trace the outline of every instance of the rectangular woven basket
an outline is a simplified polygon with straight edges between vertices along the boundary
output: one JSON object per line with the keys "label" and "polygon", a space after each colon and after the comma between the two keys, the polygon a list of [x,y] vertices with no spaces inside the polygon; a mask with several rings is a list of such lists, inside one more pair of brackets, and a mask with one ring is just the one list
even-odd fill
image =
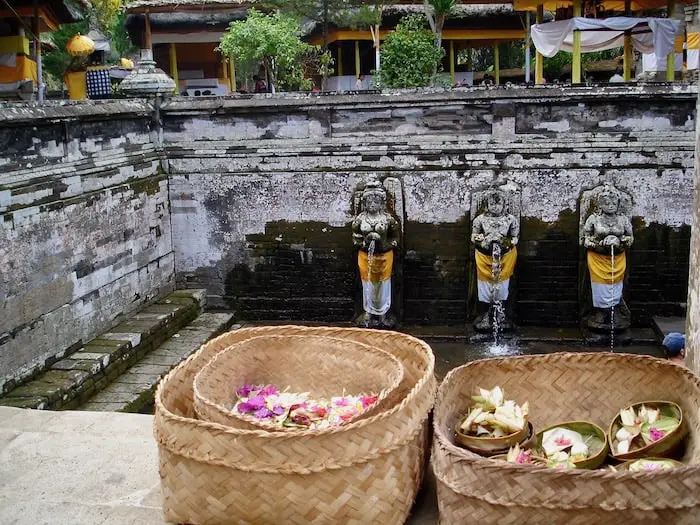
{"label": "rectangular woven basket", "polygon": [[[476,523],[480,525],[598,525],[652,524],[697,525],[700,520],[700,380],[688,370],[663,360],[635,355],[604,353],[559,353],[550,355],[493,359],[472,362],[450,372],[439,388],[434,415],[434,440],[431,461],[438,485],[438,505],[441,525]],[[530,419],[536,430],[569,420],[590,420],[606,430],[620,409],[632,403],[655,399],[673,401],[681,406],[689,432],[684,460],[688,467],[650,472],[613,472],[609,470],[581,470],[565,471],[486,459],[454,444],[454,430],[459,418],[472,403],[471,398],[480,386],[489,389],[497,385],[503,387],[507,399],[530,403]]]}
{"label": "rectangular woven basket", "polygon": [[[155,435],[158,445],[165,517],[170,522],[200,525],[333,524],[337,523],[391,525],[406,521],[423,476],[427,447],[428,415],[435,399],[434,358],[430,347],[420,340],[394,332],[352,329],[282,326],[244,329],[227,333],[211,341],[166,376],[156,392]],[[393,401],[373,416],[338,427],[338,431],[315,434],[311,432],[293,433],[240,429],[196,419],[193,403],[193,380],[198,371],[221,351],[238,342],[261,335],[319,335],[359,342],[387,351],[398,358],[404,369],[404,376],[392,397]]]}

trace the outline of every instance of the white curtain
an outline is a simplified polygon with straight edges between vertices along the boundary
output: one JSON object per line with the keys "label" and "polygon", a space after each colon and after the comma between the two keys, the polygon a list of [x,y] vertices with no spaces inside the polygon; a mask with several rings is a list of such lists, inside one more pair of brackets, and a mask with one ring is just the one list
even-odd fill
{"label": "white curtain", "polygon": [[[674,39],[681,29],[679,20],[664,18],[646,18],[616,17],[604,19],[596,19],[576,17],[571,19],[534,25],[531,28],[532,39],[538,51],[546,57],[553,57],[560,50],[573,52],[573,35],[575,30],[581,31],[581,52],[588,52],[597,51],[624,46],[624,31],[632,30],[632,43],[635,49],[643,53],[652,53],[658,56],[665,56],[674,51]],[[648,23],[648,28],[651,32],[634,33],[634,28]]]}

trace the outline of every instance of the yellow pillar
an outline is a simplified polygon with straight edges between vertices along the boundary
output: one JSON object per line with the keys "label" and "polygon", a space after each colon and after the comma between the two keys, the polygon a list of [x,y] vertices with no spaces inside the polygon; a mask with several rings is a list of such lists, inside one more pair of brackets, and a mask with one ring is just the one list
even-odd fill
{"label": "yellow pillar", "polygon": [[494,44],[494,68],[495,76],[494,81],[495,85],[500,85],[500,60],[499,43]]}
{"label": "yellow pillar", "polygon": [[355,77],[359,77],[361,73],[360,62],[359,40],[355,40]]}
{"label": "yellow pillar", "polygon": [[177,60],[176,43],[169,43],[169,52],[170,68],[171,76],[175,83],[175,93],[179,93],[179,77],[177,65]]}
{"label": "yellow pillar", "polygon": [[455,83],[455,55],[454,40],[449,40],[449,52],[450,68],[451,84],[454,85]]}
{"label": "yellow pillar", "polygon": [[[572,83],[577,84],[581,83],[581,31],[574,31],[573,42],[572,78]],[[581,0],[574,0],[573,7],[573,17],[580,17],[582,13],[582,5]]]}
{"label": "yellow pillar", "polygon": [[232,92],[236,92],[237,85],[236,80],[235,61],[233,57],[229,57],[229,74],[231,85],[231,90]]}
{"label": "yellow pillar", "polygon": [[[670,82],[674,81],[675,77],[675,48],[671,53],[667,55],[666,76],[666,81]],[[668,0],[667,9],[667,18],[673,18],[675,8],[675,4],[674,0]]]}
{"label": "yellow pillar", "polygon": [[[623,74],[625,82],[631,81],[631,74],[633,58],[631,34],[628,30],[624,36]],[[631,0],[625,0],[625,16],[631,16]]]}
{"label": "yellow pillar", "polygon": [[[542,54],[538,51],[536,51],[535,62],[535,84],[543,84],[543,58]],[[539,24],[543,23],[544,6],[541,4],[537,6],[536,17],[536,23]]]}
{"label": "yellow pillar", "polygon": [[338,76],[343,76],[343,66],[342,45],[342,41],[338,41],[337,44],[338,53],[337,68],[337,72]]}

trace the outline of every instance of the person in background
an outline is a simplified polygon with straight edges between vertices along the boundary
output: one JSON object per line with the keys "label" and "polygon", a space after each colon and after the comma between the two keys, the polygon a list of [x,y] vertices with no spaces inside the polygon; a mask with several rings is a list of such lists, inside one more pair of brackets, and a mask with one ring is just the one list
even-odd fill
{"label": "person in background", "polygon": [[665,348],[665,356],[671,361],[677,364],[684,366],[685,350],[685,335],[677,332],[671,332],[665,336],[662,344]]}
{"label": "person in background", "polygon": [[491,75],[487,73],[488,74],[484,74],[483,79],[481,83],[481,85],[490,86],[494,85],[494,79]]}
{"label": "person in background", "polygon": [[257,75],[254,75],[253,78],[255,84],[254,91],[256,93],[266,93],[267,91],[267,87],[265,82],[262,78]]}
{"label": "person in background", "polygon": [[623,75],[623,69],[619,66],[616,70],[615,74],[610,78],[608,82],[611,83],[620,83],[625,82]]}
{"label": "person in background", "polygon": [[356,90],[359,91],[365,88],[363,86],[364,79],[364,75],[359,75],[356,81]]}

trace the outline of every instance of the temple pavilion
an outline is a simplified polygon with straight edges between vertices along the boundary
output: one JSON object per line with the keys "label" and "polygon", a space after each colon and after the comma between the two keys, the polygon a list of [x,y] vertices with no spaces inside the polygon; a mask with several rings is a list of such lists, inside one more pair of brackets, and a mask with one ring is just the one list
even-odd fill
{"label": "temple pavilion", "polygon": [[[179,92],[190,96],[224,94],[240,89],[242,75],[234,64],[215,50],[230,22],[245,19],[248,9],[256,4],[250,0],[132,0],[127,6],[127,27],[133,42],[143,48],[152,48],[156,64],[175,80]],[[529,57],[531,26],[541,26],[553,19],[553,13],[557,13],[557,19],[587,16],[593,18],[604,16],[640,16],[644,10],[665,8],[673,15],[676,4],[671,0],[596,0],[592,2],[581,0],[515,0],[511,3],[479,3],[460,2],[445,23],[443,31],[443,46],[445,50],[443,69],[448,74],[451,84],[471,84],[484,74],[473,72],[470,49],[492,46],[495,83],[499,84],[499,43],[524,40]],[[370,29],[331,26],[328,32],[328,45],[335,61],[335,75],[327,80],[327,90],[351,90],[357,88],[357,79],[362,77],[362,89],[370,88],[372,70],[376,69],[376,45]],[[412,0],[385,7],[379,34],[380,42],[406,14],[423,12],[423,5]],[[641,24],[619,34],[619,46],[624,45],[625,80],[631,79],[632,61],[632,33],[648,30]],[[572,82],[581,82],[581,31],[572,26],[573,52]],[[320,24],[305,24],[306,39],[313,44],[323,44]],[[533,50],[536,60],[534,79],[536,83],[543,83],[543,56]],[[685,42],[685,33],[676,36],[676,52],[688,46]],[[674,68],[672,64],[668,78],[672,80]],[[668,64],[678,56],[670,53]],[[691,36],[690,41],[697,45],[698,38]],[[529,79],[529,62],[526,58],[527,75]]]}

